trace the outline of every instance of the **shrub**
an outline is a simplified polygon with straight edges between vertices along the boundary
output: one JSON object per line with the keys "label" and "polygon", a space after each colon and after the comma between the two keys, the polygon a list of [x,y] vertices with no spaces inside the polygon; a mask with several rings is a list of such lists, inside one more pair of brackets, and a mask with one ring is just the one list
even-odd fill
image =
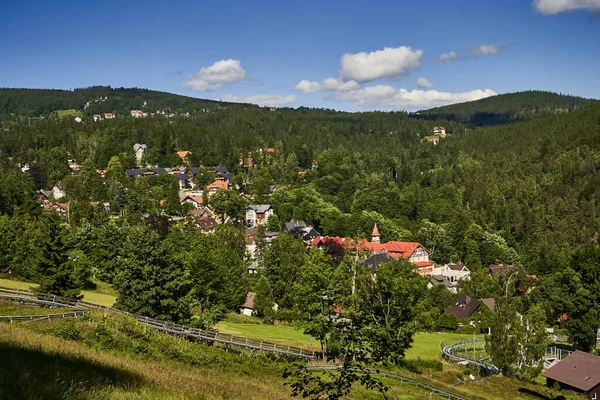
{"label": "shrub", "polygon": [[71,318],[67,318],[60,321],[60,322],[57,326],[54,331],[55,335],[63,339],[68,340],[74,341],[78,340],[81,336],[82,332],[76,325],[75,321]]}
{"label": "shrub", "polygon": [[440,316],[438,320],[438,328],[442,330],[451,331],[455,331],[458,327],[458,322],[457,317],[453,314],[447,314],[445,313],[441,315]]}

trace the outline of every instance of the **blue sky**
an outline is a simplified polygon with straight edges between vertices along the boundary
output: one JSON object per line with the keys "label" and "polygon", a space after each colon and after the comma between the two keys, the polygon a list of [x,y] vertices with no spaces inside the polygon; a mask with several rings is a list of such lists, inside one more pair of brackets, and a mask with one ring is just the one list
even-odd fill
{"label": "blue sky", "polygon": [[533,89],[553,91],[600,99],[600,0],[443,0],[354,2],[350,1],[194,1],[125,1],[62,0],[57,2],[20,0],[1,2],[0,8],[0,87],[58,88],[63,89],[99,85],[147,88],[203,98],[254,102],[262,105],[323,107],[347,110],[400,109],[413,110],[485,97],[493,94]]}

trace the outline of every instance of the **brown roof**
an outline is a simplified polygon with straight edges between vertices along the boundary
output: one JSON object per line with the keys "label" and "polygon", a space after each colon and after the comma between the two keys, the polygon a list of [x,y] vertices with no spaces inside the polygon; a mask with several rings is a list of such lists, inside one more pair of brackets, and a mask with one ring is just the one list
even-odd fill
{"label": "brown roof", "polygon": [[557,363],[546,371],[542,372],[542,376],[565,384],[583,391],[587,392],[600,384],[600,357],[596,356],[580,351],[576,351]]}
{"label": "brown roof", "polygon": [[466,319],[471,317],[474,312],[479,308],[480,304],[480,300],[474,299],[464,293],[459,295],[452,306],[444,309],[444,313],[448,314],[452,314],[456,315],[457,319],[460,320]]}
{"label": "brown roof", "polygon": [[464,267],[464,265],[460,264],[448,264],[448,267],[452,270],[458,271],[462,271]]}
{"label": "brown roof", "polygon": [[506,266],[502,264],[492,264],[488,266],[488,271],[490,275],[497,275],[502,273],[513,269],[517,269],[517,267],[513,265],[506,265]]}
{"label": "brown roof", "polygon": [[213,218],[202,218],[197,220],[197,222],[201,229],[208,229],[216,227],[219,225],[217,221]]}
{"label": "brown roof", "polygon": [[240,306],[242,308],[244,308],[253,309],[253,305],[255,296],[257,294],[254,292],[248,292],[246,296],[245,303]]}

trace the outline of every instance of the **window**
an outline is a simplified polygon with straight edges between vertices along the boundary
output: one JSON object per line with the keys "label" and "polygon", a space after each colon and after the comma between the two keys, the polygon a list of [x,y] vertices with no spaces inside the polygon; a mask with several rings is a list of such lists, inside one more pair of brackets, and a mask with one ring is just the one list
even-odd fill
{"label": "window", "polygon": [[593,393],[591,399],[593,400],[597,400],[597,393]]}

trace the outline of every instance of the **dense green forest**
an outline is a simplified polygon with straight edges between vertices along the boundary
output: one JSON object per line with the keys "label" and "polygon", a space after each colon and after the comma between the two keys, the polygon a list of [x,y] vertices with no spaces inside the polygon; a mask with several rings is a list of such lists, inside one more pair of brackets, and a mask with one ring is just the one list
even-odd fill
{"label": "dense green forest", "polygon": [[418,118],[433,119],[442,119],[480,126],[489,126],[524,121],[574,110],[588,105],[596,100],[542,91],[528,91],[494,96],[485,99],[463,103],[433,108],[428,110],[423,110],[418,113]]}
{"label": "dense green forest", "polygon": [[[242,302],[245,291],[259,284],[246,276],[242,227],[225,223],[214,237],[197,231],[186,219],[169,223],[167,215],[180,216],[177,181],[172,176],[125,178],[123,169],[135,167],[133,143],[147,144],[146,164],[167,167],[183,163],[175,151],[191,150],[188,162],[193,167],[223,165],[235,174],[233,194],[217,196],[208,203],[237,223],[247,203],[237,192],[250,194],[254,203],[272,203],[276,215],[269,227],[276,230],[289,219],[302,219],[325,235],[365,238],[377,223],[383,240],[419,241],[429,249],[431,258],[438,263],[463,262],[472,270],[472,281],[464,289],[477,298],[501,296],[501,281],[488,275],[485,269],[491,263],[517,264],[523,273],[539,275],[538,287],[515,305],[522,313],[538,302],[544,307],[548,324],[553,325],[559,315],[568,314],[567,328],[578,348],[590,349],[600,320],[600,249],[597,244],[600,230],[600,103],[594,101],[584,107],[574,99],[578,109],[529,121],[468,129],[454,120],[416,118],[404,112],[349,113],[305,108],[272,110],[256,107],[231,106],[170,118],[155,117],[76,122],[69,118],[14,124],[0,132],[0,241],[0,268],[12,267],[20,276],[38,280],[50,289],[56,285],[52,277],[74,270],[73,258],[94,266],[93,270],[78,269],[68,290],[76,290],[92,275],[116,284],[120,294],[119,307],[173,320],[190,319],[190,303],[200,307],[205,325]],[[303,244],[283,234],[260,252],[265,273],[261,292],[293,314],[302,293],[338,291],[343,305],[348,291],[336,289],[338,282],[347,282],[353,264],[328,254],[306,253]],[[47,189],[62,179],[70,209],[68,226],[48,216],[35,201],[35,189]],[[508,94],[503,111],[558,106],[533,92],[524,92],[515,104]],[[438,125],[452,134],[435,145],[424,140]],[[436,295],[419,304],[420,310],[445,307],[446,297]],[[146,298],[138,277],[153,276],[154,297]],[[89,202],[110,202],[112,213],[92,207]],[[69,157],[82,164],[79,173],[70,172],[67,161]],[[394,265],[389,276],[403,276],[402,266]],[[48,240],[49,232],[61,232],[61,240]],[[242,166],[241,159],[253,158],[253,167]],[[316,269],[329,278],[315,281]],[[17,166],[27,163],[31,169],[25,174]],[[108,170],[103,181],[95,171]],[[414,294],[424,289],[413,281]],[[398,344],[397,355],[401,356],[403,345]],[[169,293],[181,295],[168,301]],[[420,321],[420,327],[436,323]],[[287,285],[298,280],[303,286]]]}
{"label": "dense green forest", "polygon": [[243,105],[199,99],[162,92],[138,88],[112,88],[108,86],[96,86],[92,87],[70,90],[42,89],[24,89],[0,88],[0,122],[4,125],[10,122],[17,123],[29,123],[31,118],[50,118],[58,116],[55,111],[62,110],[80,110],[83,117],[88,118],[94,114],[115,113],[121,116],[129,116],[132,109],[139,109],[147,112],[168,111],[168,113],[200,113],[219,108],[232,106],[239,107],[257,107],[250,105]]}

